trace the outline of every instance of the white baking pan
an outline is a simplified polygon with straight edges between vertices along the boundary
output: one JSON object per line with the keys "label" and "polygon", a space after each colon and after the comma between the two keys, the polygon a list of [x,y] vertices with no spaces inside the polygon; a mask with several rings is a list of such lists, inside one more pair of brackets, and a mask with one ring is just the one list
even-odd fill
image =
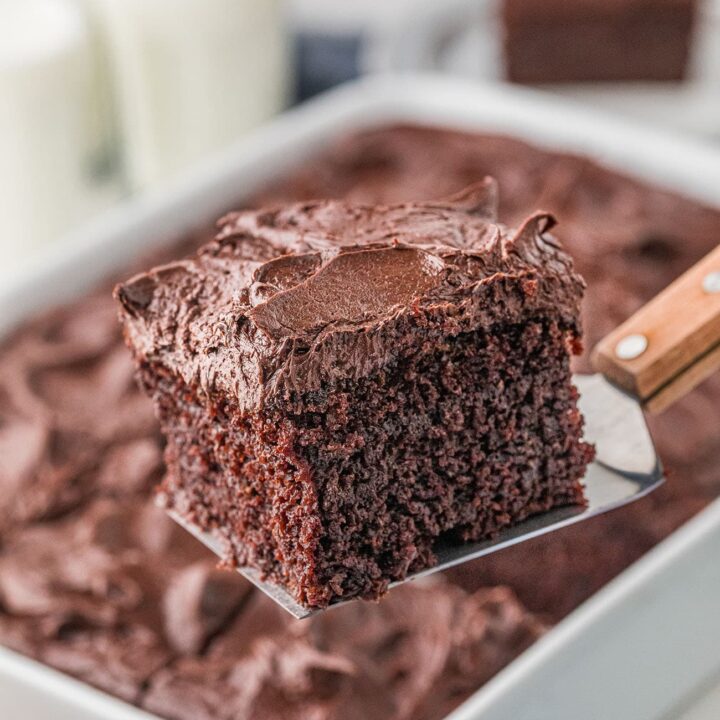
{"label": "white baking pan", "polygon": [[[720,206],[720,150],[677,136],[615,120],[532,91],[422,77],[376,78],[345,86],[285,115],[162,195],[138,199],[61,244],[53,257],[0,285],[0,332],[6,331],[33,311],[77,295],[151,246],[173,240],[179,233],[207,222],[278,173],[323,147],[334,136],[355,129],[396,121],[424,122],[514,135],[551,148],[585,153],[612,167]],[[720,504],[716,503],[572,614],[468,701],[453,717],[462,720],[667,720],[720,673]],[[75,720],[148,720],[149,715],[8,651],[0,651],[0,712],[0,717]]]}
{"label": "white baking pan", "polygon": [[[505,75],[502,43],[504,31],[501,16],[501,0],[405,0],[395,3],[369,35],[360,63],[364,72],[439,72],[489,82],[504,81]],[[695,27],[687,78],[681,82],[586,82],[547,84],[544,89],[598,108],[620,113],[625,116],[665,127],[694,133],[720,142],[720,0],[700,0]]]}

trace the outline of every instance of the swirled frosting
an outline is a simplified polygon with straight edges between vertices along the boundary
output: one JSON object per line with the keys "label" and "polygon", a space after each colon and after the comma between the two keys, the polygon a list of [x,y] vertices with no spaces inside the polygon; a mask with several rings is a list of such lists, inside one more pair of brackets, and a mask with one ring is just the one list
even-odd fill
{"label": "swirled frosting", "polygon": [[421,323],[440,324],[451,334],[552,312],[573,329],[584,283],[573,271],[571,261],[548,232],[555,223],[551,215],[537,212],[512,233],[496,221],[497,189],[489,178],[441,201],[380,206],[356,205],[338,201],[307,202],[263,210],[232,213],[221,220],[219,235],[193,258],[165,265],[136,276],[117,288],[127,339],[141,361],[159,362],[206,391],[229,394],[243,410],[256,409],[270,398],[295,390],[312,390],[336,379],[363,377],[412,350],[412,333],[399,331]]}
{"label": "swirled frosting", "polygon": [[[252,656],[254,643],[272,631],[282,644],[290,616],[274,615],[275,605],[253,592],[236,619],[217,632],[217,595],[213,556],[156,510],[148,497],[161,463],[160,441],[150,402],[132,382],[132,363],[120,340],[113,302],[104,288],[66,307],[52,310],[24,325],[0,347],[0,643],[169,717],[215,718],[228,707],[216,686],[224,687],[228,664]],[[585,159],[551,153],[513,139],[412,126],[379,128],[339,140],[252,200],[257,206],[316,197],[343,196],[355,203],[390,203],[444,195],[487,173],[497,177],[503,190],[499,215],[514,225],[534,207],[545,207],[563,218],[558,233],[589,283],[584,320],[589,347],[718,243],[720,216],[717,210],[610,172]],[[517,546],[464,567],[453,576],[470,588],[508,582],[529,607],[556,621],[718,494],[720,378],[715,376],[652,424],[666,466],[674,471],[661,490],[619,512]],[[434,618],[445,617],[444,589],[410,584],[395,589],[380,606],[353,604],[319,616],[329,628],[312,627],[313,646],[336,657],[339,643],[346,642],[348,659],[357,667],[377,652],[376,673],[389,677],[383,686],[403,691],[398,704],[411,707],[410,687],[429,688],[432,703],[452,696],[458,704],[467,693],[454,693],[460,666],[468,693],[499,667],[486,659],[491,647],[508,661],[525,646],[513,640],[523,629],[498,632],[496,621],[471,611],[452,615],[473,620],[444,626],[461,649],[472,639],[471,651],[451,654],[445,666],[425,655],[448,647],[433,636]],[[495,597],[496,616],[532,626],[532,618],[510,591],[491,587],[483,597]],[[350,625],[365,635],[361,657],[341,626],[334,642],[330,623],[339,623],[344,609],[361,617]],[[113,506],[121,517],[120,549],[106,529]],[[209,228],[171,251],[175,257],[213,236]],[[427,594],[426,613],[416,611],[406,592]],[[318,679],[338,677],[340,699],[348,673],[339,667]],[[252,709],[260,711],[263,698],[258,692]],[[287,637],[288,650],[296,651],[295,637]],[[356,705],[366,695],[356,686]],[[403,621],[399,634],[392,619]]]}

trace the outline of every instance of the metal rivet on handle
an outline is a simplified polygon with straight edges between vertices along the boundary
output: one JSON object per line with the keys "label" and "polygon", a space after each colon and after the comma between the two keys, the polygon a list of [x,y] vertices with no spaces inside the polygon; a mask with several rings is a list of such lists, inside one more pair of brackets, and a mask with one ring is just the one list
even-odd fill
{"label": "metal rivet on handle", "polygon": [[643,334],[633,334],[625,337],[619,341],[615,347],[615,353],[618,358],[622,360],[631,360],[640,356],[648,348],[648,340]]}
{"label": "metal rivet on handle", "polygon": [[720,293],[720,271],[714,271],[704,277],[702,285],[703,289],[706,293],[713,294]]}

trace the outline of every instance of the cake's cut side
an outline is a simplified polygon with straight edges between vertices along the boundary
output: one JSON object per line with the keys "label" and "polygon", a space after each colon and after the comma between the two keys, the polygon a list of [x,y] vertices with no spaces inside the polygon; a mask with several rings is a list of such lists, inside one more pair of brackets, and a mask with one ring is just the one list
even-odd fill
{"label": "cake's cut side", "polygon": [[118,288],[128,340],[136,355],[142,384],[154,399],[167,441],[168,473],[162,488],[168,505],[193,523],[225,539],[229,562],[259,568],[306,606],[324,607],[337,598],[382,596],[391,582],[433,564],[436,544],[486,538],[532,514],[563,505],[583,503],[581,480],[593,451],[584,441],[568,359],[579,346],[579,304],[583,287],[569,260],[547,233],[552,220],[540,213],[512,234],[492,219],[494,186],[485,182],[448,201],[376,208],[330,203],[313,203],[230,217],[216,242],[194,259],[149,272]]}
{"label": "cake's cut side", "polygon": [[320,392],[294,399],[291,405],[239,423],[236,411],[218,399],[209,407],[183,384],[166,377],[158,367],[143,371],[144,382],[159,399],[167,439],[170,472],[162,485],[171,507],[201,527],[211,528],[227,540],[236,563],[260,567],[272,579],[289,588],[304,603],[321,606],[336,596],[383,594],[390,582],[434,563],[433,546],[440,537],[458,541],[484,538],[533,514],[560,505],[583,503],[580,481],[589,456],[586,447],[578,443],[582,425],[570,379],[563,332],[556,324],[537,322],[522,326],[494,327],[487,332],[465,334],[426,355],[410,359],[362,381],[347,381],[330,393]]}

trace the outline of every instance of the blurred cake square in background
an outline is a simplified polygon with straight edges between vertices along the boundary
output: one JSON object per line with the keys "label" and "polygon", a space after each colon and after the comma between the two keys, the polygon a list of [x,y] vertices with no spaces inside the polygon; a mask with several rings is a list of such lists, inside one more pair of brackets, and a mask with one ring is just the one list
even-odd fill
{"label": "blurred cake square in background", "polygon": [[680,81],[687,76],[694,27],[698,8],[698,0],[503,0],[504,50],[506,76],[512,81],[530,83],[602,81]]}

